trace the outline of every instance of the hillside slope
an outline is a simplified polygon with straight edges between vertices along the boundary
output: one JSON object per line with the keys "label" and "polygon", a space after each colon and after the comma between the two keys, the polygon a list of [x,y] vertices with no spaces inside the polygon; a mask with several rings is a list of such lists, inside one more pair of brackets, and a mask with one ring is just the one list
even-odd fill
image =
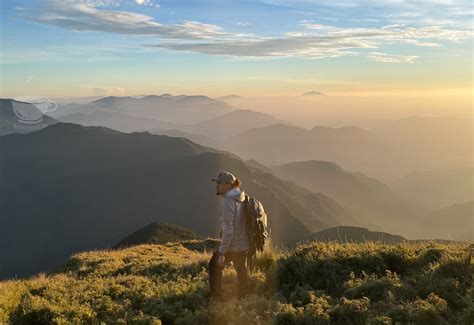
{"label": "hillside slope", "polygon": [[330,242],[351,243],[374,242],[379,242],[389,244],[393,244],[407,241],[403,236],[395,235],[388,233],[375,231],[371,231],[365,228],[357,227],[341,226],[327,229],[320,231],[309,236],[305,241]]}
{"label": "hillside slope", "polygon": [[51,273],[38,275],[29,279],[0,282],[0,323],[27,324],[77,323],[208,324],[217,325],[230,324],[351,324],[355,325],[400,323],[407,324],[453,324],[470,325],[474,320],[474,290],[472,286],[474,264],[466,264],[464,246],[427,243],[387,245],[377,244],[342,244],[308,243],[289,253],[267,252],[257,258],[255,270],[250,273],[250,295],[242,300],[236,300],[236,274],[232,267],[224,270],[224,297],[222,301],[210,300],[209,295],[207,268],[210,252],[190,249],[190,244],[196,245],[199,241],[187,241],[160,245],[141,245],[121,250],[85,252],[73,255],[68,262]]}
{"label": "hillside slope", "polygon": [[186,228],[171,224],[158,222],[153,222],[129,235],[116,244],[113,248],[121,248],[141,244],[163,244],[169,242],[196,239],[202,239],[202,236]]}

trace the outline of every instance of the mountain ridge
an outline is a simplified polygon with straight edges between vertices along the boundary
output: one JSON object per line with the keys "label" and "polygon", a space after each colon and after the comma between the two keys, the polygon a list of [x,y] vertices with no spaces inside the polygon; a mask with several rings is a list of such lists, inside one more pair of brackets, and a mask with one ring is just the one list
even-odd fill
{"label": "mountain ridge", "polygon": [[[261,200],[272,217],[269,223],[272,238],[276,244],[292,243],[316,230],[357,221],[338,202],[324,195],[316,194],[264,172],[254,169],[239,158],[231,154],[200,146],[185,139],[153,135],[145,132],[127,134],[101,127],[87,127],[71,124],[60,123],[29,135],[12,135],[0,137],[0,150],[5,153],[4,168],[7,182],[0,189],[3,194],[0,198],[0,223],[5,226],[0,231],[0,277],[3,278],[14,273],[21,275],[44,269],[63,259],[73,251],[105,248],[111,246],[130,233],[130,229],[138,229],[153,221],[153,216],[159,214],[161,222],[176,223],[207,236],[216,236],[218,200],[215,195],[214,184],[209,180],[222,169],[231,170],[243,181],[245,191]],[[32,244],[28,245],[19,239],[18,232]],[[21,155],[16,149],[23,148]],[[4,263],[3,259],[8,259],[10,263]]]}

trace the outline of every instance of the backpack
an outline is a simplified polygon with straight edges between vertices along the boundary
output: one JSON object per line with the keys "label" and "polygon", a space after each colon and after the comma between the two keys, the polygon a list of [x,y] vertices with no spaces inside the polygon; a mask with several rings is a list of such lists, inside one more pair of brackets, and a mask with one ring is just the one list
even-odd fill
{"label": "backpack", "polygon": [[267,229],[267,216],[262,204],[262,203],[253,197],[246,195],[245,194],[244,207],[245,225],[249,241],[249,248],[247,254],[247,266],[253,269],[254,259],[257,251],[262,253],[266,241],[269,236]]}

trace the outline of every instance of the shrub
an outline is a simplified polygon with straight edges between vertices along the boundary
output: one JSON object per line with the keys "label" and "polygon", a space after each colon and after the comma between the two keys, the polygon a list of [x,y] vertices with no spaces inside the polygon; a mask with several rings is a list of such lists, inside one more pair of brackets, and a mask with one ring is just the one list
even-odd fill
{"label": "shrub", "polygon": [[358,298],[367,297],[371,300],[376,301],[386,299],[390,299],[390,294],[396,289],[402,286],[400,278],[397,274],[387,270],[385,276],[369,275],[364,272],[362,273],[362,277],[356,278],[354,273],[351,273],[349,279],[346,283],[347,290],[345,294],[349,297],[354,298]]}
{"label": "shrub", "polygon": [[146,244],[119,250],[86,252],[74,255],[66,264],[50,274],[41,274],[33,278],[0,282],[0,323],[29,324],[107,323],[122,324],[288,324],[393,324],[397,323],[416,324],[472,324],[474,320],[474,290],[472,286],[473,266],[464,262],[463,245],[427,243],[407,243],[392,245],[369,243],[356,244],[310,243],[298,246],[294,252],[267,251],[257,257],[255,270],[250,273],[251,295],[241,300],[236,299],[236,271],[232,268],[226,268],[223,273],[225,294],[222,301],[209,300],[207,265],[211,251],[206,249],[215,243],[207,239],[201,243],[197,240],[163,244]]}
{"label": "shrub", "polygon": [[368,317],[368,309],[370,300],[366,297],[359,299],[353,299],[353,300],[342,297],[338,305],[333,308],[330,313],[333,322],[337,324],[366,324]]}

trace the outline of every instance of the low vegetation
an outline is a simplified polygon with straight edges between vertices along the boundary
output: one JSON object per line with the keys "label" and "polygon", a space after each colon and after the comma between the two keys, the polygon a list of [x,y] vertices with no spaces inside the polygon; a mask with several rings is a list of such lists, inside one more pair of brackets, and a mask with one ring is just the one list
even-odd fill
{"label": "low vegetation", "polygon": [[118,324],[362,324],[474,324],[474,290],[472,285],[473,265],[467,257],[466,245],[426,242],[389,245],[370,243],[347,244],[331,243],[305,243],[290,252],[268,251],[260,255],[251,276],[252,293],[246,299],[236,300],[236,274],[232,267],[224,269],[224,277],[226,293],[222,301],[210,300],[207,282],[207,264],[211,254],[213,241],[191,240],[164,244],[144,244],[119,250],[91,251],[72,256],[67,264],[53,272],[29,278],[0,282],[0,323],[29,324],[109,323]]}

